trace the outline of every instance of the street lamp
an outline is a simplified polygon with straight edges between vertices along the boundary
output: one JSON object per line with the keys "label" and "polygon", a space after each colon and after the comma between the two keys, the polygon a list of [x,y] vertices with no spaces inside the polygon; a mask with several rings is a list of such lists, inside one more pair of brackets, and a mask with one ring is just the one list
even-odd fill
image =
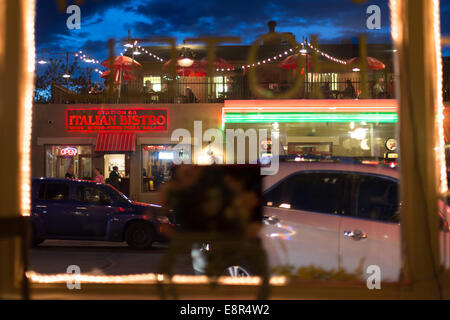
{"label": "street lamp", "polygon": [[184,67],[188,67],[192,66],[192,65],[194,62],[194,60],[187,57],[185,57],[183,58],[178,60],[178,62],[177,62],[179,66]]}

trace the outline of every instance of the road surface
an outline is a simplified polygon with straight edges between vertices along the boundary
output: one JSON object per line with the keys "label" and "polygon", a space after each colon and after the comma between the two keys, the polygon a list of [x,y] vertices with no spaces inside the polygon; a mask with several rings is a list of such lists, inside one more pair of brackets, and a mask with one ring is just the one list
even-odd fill
{"label": "road surface", "polygon": [[[39,246],[30,250],[30,270],[40,273],[48,274],[61,273],[66,273],[68,265],[76,265],[80,267],[82,273],[95,274],[116,275],[127,274],[154,273],[158,272],[158,264],[161,258],[167,249],[167,245],[161,245],[155,244],[153,248],[148,250],[136,250],[128,248],[126,243],[107,242],[85,241],[46,240]],[[175,273],[180,274],[194,274],[189,254],[181,256],[174,268]]]}

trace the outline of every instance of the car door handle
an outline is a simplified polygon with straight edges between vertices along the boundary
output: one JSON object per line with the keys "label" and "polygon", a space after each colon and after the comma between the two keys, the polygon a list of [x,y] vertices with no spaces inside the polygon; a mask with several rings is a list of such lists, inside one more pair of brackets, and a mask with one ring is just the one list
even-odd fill
{"label": "car door handle", "polygon": [[367,238],[367,234],[360,230],[356,229],[355,230],[349,231],[344,231],[344,236],[350,237],[351,238],[356,241],[359,241]]}
{"label": "car door handle", "polygon": [[34,207],[39,208],[47,208],[47,206],[45,205],[37,205]]}
{"label": "car door handle", "polygon": [[277,216],[273,215],[271,216],[265,216],[264,215],[263,220],[265,224],[269,224],[273,225],[279,223],[280,221],[280,220]]}

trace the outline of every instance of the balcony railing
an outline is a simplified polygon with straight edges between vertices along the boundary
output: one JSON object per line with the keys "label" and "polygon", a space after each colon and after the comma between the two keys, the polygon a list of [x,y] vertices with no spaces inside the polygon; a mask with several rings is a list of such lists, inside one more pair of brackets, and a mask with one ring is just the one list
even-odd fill
{"label": "balcony railing", "polygon": [[[253,91],[246,78],[234,79],[224,78],[223,82],[215,83],[209,82],[207,78],[193,78],[188,81],[178,80],[152,84],[157,90],[150,89],[140,86],[136,83],[123,84],[120,89],[116,86],[111,90],[105,89],[103,85],[96,84],[74,91],[69,91],[59,85],[53,87],[50,103],[90,103],[94,104],[105,103],[141,103],[145,104],[172,103],[178,104],[185,103],[220,103],[226,100],[238,100],[261,99]],[[316,98],[329,99],[343,99],[362,98],[362,90],[360,81],[351,81],[354,90],[348,89],[348,82],[345,80],[332,82],[304,82],[294,94],[283,98],[298,99],[312,99]],[[260,82],[256,85],[273,94],[274,97],[291,88],[295,84],[288,82]],[[394,90],[392,84],[383,87],[382,91],[377,93],[374,89],[375,83],[368,83],[368,98],[377,99],[394,98]],[[97,88],[92,91],[92,87]]]}

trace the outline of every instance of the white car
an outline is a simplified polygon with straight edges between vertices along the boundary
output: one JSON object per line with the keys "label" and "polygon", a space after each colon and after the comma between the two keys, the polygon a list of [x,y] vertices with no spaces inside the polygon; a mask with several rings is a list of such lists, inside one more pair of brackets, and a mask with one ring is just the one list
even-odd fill
{"label": "white car", "polygon": [[[295,270],[299,267],[313,265],[327,270],[344,268],[347,272],[354,272],[362,262],[364,271],[370,265],[378,265],[381,270],[382,279],[398,279],[400,260],[400,233],[398,217],[398,174],[396,170],[377,166],[328,163],[308,163],[282,162],[278,174],[263,178],[264,209],[263,207],[264,222],[261,238],[268,257],[269,267],[292,266]],[[192,250],[193,266],[196,273],[203,273],[206,263],[203,253],[209,246]],[[228,267],[227,274],[234,276],[239,276],[251,274],[246,266],[236,265]]]}
{"label": "white car", "polygon": [[262,236],[269,260],[270,266],[291,265],[295,268],[311,265],[325,269],[344,269],[348,272],[355,272],[361,264],[364,273],[370,264],[380,266],[382,280],[398,280],[401,259],[400,248],[400,233],[398,211],[398,172],[394,169],[369,165],[353,165],[330,163],[319,163],[301,164],[300,163],[282,163],[278,175],[264,177],[263,183],[265,223]]}
{"label": "white car", "polygon": [[[374,272],[366,273],[368,267],[372,265],[378,266],[381,273],[381,281],[398,281],[401,264],[401,242],[400,237],[398,185],[399,174],[396,169],[371,165],[361,165],[333,163],[308,163],[282,162],[278,174],[263,178],[264,222],[260,236],[268,258],[269,267],[291,266],[296,270],[300,267],[313,265],[326,270],[336,270],[343,269],[351,274],[360,269],[364,278]],[[193,266],[196,273],[203,273],[206,266],[205,251],[209,249],[208,245],[192,250]],[[226,268],[226,274],[233,276],[251,275],[250,270],[244,265],[237,264]],[[447,251],[450,246],[450,232],[441,232],[441,248]],[[442,252],[443,265],[450,266],[450,258],[448,253]],[[450,216],[450,208],[447,208],[446,217]]]}

